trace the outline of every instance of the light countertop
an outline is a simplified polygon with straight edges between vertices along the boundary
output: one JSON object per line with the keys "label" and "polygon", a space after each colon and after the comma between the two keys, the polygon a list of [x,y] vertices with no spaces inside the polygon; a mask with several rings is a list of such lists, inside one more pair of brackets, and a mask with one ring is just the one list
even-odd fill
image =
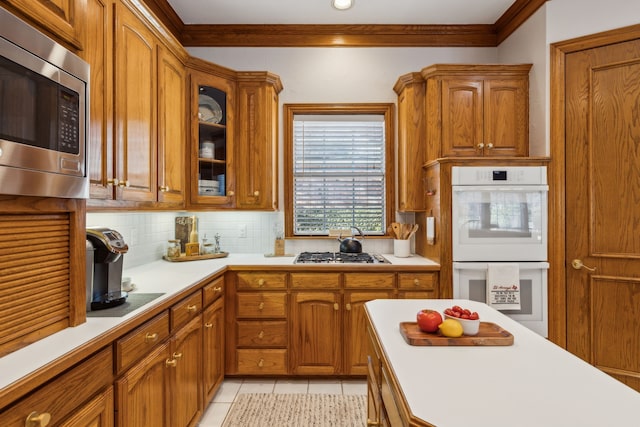
{"label": "light countertop", "polygon": [[[481,303],[464,300],[376,300],[364,304],[392,369],[408,405],[415,416],[439,427],[535,427],[640,425],[640,393],[625,385],[497,311]],[[399,331],[399,322],[415,321],[419,309],[429,308],[441,311],[455,304],[477,311],[482,320],[496,323],[514,335],[514,344],[510,346],[463,346],[441,347],[413,346],[406,343]]]}
{"label": "light countertop", "polygon": [[[94,339],[108,332],[186,289],[225,270],[228,266],[262,266],[302,268],[310,265],[293,265],[294,256],[284,257],[267,257],[262,254],[231,254],[225,258],[187,262],[171,262],[160,260],[123,271],[123,277],[131,277],[136,289],[132,292],[149,293],[165,293],[158,298],[122,317],[88,317],[86,322],[75,327],[70,327],[42,339],[25,347],[0,358],[0,391],[8,386],[39,369],[43,368]],[[383,254],[394,266],[427,267],[432,269],[439,265],[430,260],[416,255],[406,258],[398,258],[388,254]],[[344,268],[348,264],[332,265]],[[388,268],[388,265],[380,264],[381,267]]]}

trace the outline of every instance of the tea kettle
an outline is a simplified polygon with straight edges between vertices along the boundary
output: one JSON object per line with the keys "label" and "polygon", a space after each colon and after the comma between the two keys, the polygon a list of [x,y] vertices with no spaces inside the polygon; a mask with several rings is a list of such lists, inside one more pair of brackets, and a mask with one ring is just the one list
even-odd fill
{"label": "tea kettle", "polygon": [[[361,241],[353,237],[353,235],[350,237],[342,239],[340,234],[337,241],[340,241],[340,252],[347,253],[362,253],[362,246]],[[351,228],[357,230],[362,238],[364,238],[364,234],[359,228],[355,226]]]}

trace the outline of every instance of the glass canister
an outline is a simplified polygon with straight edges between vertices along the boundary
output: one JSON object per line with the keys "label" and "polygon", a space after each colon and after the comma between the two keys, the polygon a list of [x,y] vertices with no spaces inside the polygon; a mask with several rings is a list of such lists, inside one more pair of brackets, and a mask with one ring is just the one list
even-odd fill
{"label": "glass canister", "polygon": [[176,258],[180,257],[181,253],[181,249],[180,240],[178,239],[173,239],[175,240],[170,240],[168,241],[167,252],[167,257],[170,258]]}

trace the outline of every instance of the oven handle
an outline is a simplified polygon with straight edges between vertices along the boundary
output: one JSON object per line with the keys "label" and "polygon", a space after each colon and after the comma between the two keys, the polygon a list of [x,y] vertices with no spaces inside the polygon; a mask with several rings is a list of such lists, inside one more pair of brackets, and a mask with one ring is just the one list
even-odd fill
{"label": "oven handle", "polygon": [[464,192],[475,191],[493,191],[516,192],[528,192],[537,191],[548,192],[549,188],[548,185],[540,185],[518,186],[505,186],[490,185],[486,186],[452,186],[452,190],[455,192],[459,192],[466,191]]}
{"label": "oven handle", "polygon": [[521,271],[526,270],[549,269],[549,262],[539,262],[517,261],[512,262],[506,261],[477,262],[467,262],[457,261],[453,263],[453,270],[485,270],[488,268],[488,264],[498,264],[503,263],[512,264],[518,264]]}

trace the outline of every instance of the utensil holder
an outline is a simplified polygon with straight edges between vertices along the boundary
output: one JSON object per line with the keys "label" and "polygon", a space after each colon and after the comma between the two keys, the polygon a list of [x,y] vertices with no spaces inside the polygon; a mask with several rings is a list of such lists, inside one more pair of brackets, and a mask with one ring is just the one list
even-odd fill
{"label": "utensil holder", "polygon": [[394,256],[403,258],[405,257],[409,257],[411,252],[410,243],[411,241],[408,239],[401,240],[399,239],[394,239]]}

